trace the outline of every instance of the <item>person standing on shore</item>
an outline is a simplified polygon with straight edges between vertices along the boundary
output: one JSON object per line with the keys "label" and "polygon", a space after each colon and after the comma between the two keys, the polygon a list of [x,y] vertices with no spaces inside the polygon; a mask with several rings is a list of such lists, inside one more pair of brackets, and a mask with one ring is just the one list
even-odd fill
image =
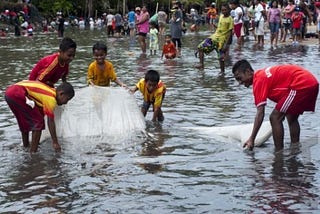
{"label": "person standing on shore", "polygon": [[277,0],[273,0],[271,3],[271,8],[269,8],[267,17],[269,25],[270,33],[270,42],[272,48],[274,44],[276,47],[278,43],[279,32],[281,19],[281,11],[278,7],[278,3]]}

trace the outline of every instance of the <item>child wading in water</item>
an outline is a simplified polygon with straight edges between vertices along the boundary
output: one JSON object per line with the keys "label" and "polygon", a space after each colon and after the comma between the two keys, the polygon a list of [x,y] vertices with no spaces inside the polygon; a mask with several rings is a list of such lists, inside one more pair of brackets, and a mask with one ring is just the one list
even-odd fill
{"label": "child wading in water", "polygon": [[29,137],[30,131],[32,136],[30,151],[32,153],[37,151],[42,132],[45,128],[44,116],[47,115],[47,125],[51,135],[53,148],[58,152],[62,150],[56,134],[56,129],[54,113],[54,109],[58,106],[66,104],[74,97],[74,90],[72,85],[66,82],[63,82],[55,89],[39,81],[26,81],[28,80],[19,82],[8,87],[5,93],[5,99],[16,118],[19,126],[24,147],[30,147]]}
{"label": "child wading in water", "polygon": [[208,38],[207,38],[198,45],[198,51],[199,57],[199,61],[200,61],[198,65],[196,65],[196,68],[203,69],[204,67],[204,54],[208,54],[212,52],[214,49],[217,53],[219,59],[220,69],[223,74],[225,66],[224,63],[225,57],[228,51],[231,40],[233,29],[233,20],[231,16],[230,15],[230,10],[229,6],[226,4],[221,7],[222,16],[221,14],[219,18],[218,26],[214,34],[213,34]]}
{"label": "child wading in water", "polygon": [[113,64],[105,59],[107,55],[107,47],[104,43],[100,42],[96,42],[98,43],[94,44],[92,50],[93,50],[93,54],[95,61],[90,64],[88,70],[87,77],[87,81],[89,85],[106,86],[110,86],[110,82],[112,81],[116,83],[120,86],[123,87],[128,87],[118,79],[114,70],[113,65]]}
{"label": "child wading in water", "polygon": [[40,60],[35,66],[30,73],[29,80],[36,80],[44,83],[50,86],[50,87],[54,87],[54,85],[60,78],[64,82],[66,82],[67,77],[69,73],[69,66],[70,62],[74,59],[77,45],[71,38],[62,38],[59,48],[59,52],[45,57]]}
{"label": "child wading in water", "polygon": [[156,51],[159,49],[158,38],[158,31],[156,27],[155,28],[155,23],[151,22],[150,24],[149,39],[150,37],[149,45],[150,51],[150,55],[156,55]]}
{"label": "child wading in water", "polygon": [[175,45],[172,41],[171,35],[166,35],[165,38],[165,44],[163,45],[161,59],[162,59],[164,55],[166,59],[174,59],[176,56],[177,51]]}
{"label": "child wading in water", "polygon": [[144,101],[141,110],[141,111],[145,117],[150,106],[151,105],[153,105],[153,114],[152,121],[163,121],[164,119],[163,113],[161,109],[162,103],[165,96],[166,91],[166,87],[164,83],[160,80],[160,76],[158,72],[154,70],[148,70],[146,74],[145,73],[145,78],[140,79],[140,80],[133,89],[129,90],[133,93],[137,91],[138,90],[141,92],[144,97]]}

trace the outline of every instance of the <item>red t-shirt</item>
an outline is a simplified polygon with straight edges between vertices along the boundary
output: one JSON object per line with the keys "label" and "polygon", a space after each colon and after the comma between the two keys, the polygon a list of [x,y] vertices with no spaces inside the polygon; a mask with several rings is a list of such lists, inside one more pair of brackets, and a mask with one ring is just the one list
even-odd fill
{"label": "red t-shirt", "polygon": [[174,58],[176,54],[176,48],[173,42],[172,42],[168,44],[166,42],[163,46],[163,54],[166,56],[164,57]]}
{"label": "red t-shirt", "polygon": [[293,14],[291,18],[293,23],[292,24],[292,28],[296,29],[300,29],[302,24],[303,16],[300,11],[298,14],[294,13]]}
{"label": "red t-shirt", "polygon": [[253,91],[256,107],[266,104],[268,98],[269,99],[275,102],[278,102],[288,90],[299,90],[314,86],[318,84],[318,82],[314,75],[305,69],[299,66],[295,65],[278,65],[259,70],[254,73],[253,82]]}
{"label": "red t-shirt", "polygon": [[68,75],[69,71],[69,66],[68,64],[62,65],[59,64],[58,59],[59,53],[55,53],[55,54],[50,55],[43,58],[38,62],[32,70],[29,77],[29,80],[37,80],[47,84],[47,82],[52,82],[50,83],[55,84],[60,78],[64,78]]}

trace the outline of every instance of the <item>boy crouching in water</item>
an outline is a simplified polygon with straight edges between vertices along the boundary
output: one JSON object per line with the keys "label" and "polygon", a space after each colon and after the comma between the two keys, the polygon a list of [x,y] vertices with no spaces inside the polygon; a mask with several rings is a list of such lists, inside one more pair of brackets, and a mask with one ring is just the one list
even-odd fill
{"label": "boy crouching in water", "polygon": [[51,135],[53,148],[58,152],[62,150],[57,138],[54,114],[54,109],[58,106],[66,104],[73,98],[75,94],[73,86],[67,82],[63,82],[55,89],[39,81],[27,81],[22,81],[8,87],[5,93],[5,99],[10,108],[17,120],[21,134],[24,147],[30,147],[29,137],[29,133],[32,133],[30,153],[38,152],[37,151],[42,132],[45,128],[44,116],[47,115],[47,122],[49,131]]}
{"label": "boy crouching in water", "polygon": [[166,87],[164,83],[160,80],[160,76],[158,72],[154,70],[148,70],[145,75],[145,78],[140,79],[140,80],[133,89],[130,89],[131,93],[135,93],[138,90],[143,94],[144,100],[141,110],[141,111],[145,117],[151,104],[153,105],[153,114],[152,121],[163,121],[164,119],[163,113],[161,109],[163,99],[164,99],[166,91]]}

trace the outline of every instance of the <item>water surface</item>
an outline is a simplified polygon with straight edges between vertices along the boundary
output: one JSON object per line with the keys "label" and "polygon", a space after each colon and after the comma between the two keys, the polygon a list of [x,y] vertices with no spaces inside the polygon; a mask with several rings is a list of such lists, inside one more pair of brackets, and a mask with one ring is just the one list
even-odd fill
{"label": "water surface", "polygon": [[[253,47],[253,40],[246,44],[242,52],[235,51],[231,47],[230,58],[225,75],[220,75],[216,55],[212,54],[206,58],[205,70],[199,71],[192,67],[199,60],[194,57],[194,48],[209,32],[185,35],[183,39],[183,57],[176,60],[164,62],[160,60],[160,55],[141,57],[137,42],[127,39],[106,38],[106,33],[98,31],[75,31],[67,30],[66,35],[72,37],[77,42],[78,46],[75,60],[71,63],[69,80],[77,89],[85,87],[87,67],[92,60],[91,48],[95,41],[102,40],[108,43],[108,59],[114,64],[118,77],[131,87],[141,78],[148,69],[157,69],[168,88],[163,107],[165,121],[161,124],[150,122],[151,112],[147,116],[147,134],[138,135],[124,140],[117,138],[60,139],[63,150],[59,155],[53,152],[50,139],[41,144],[40,152],[31,157],[27,151],[21,147],[20,133],[15,119],[3,99],[3,93],[8,85],[27,78],[32,67],[40,58],[57,50],[60,40],[54,35],[36,35],[32,38],[10,38],[0,40],[0,74],[1,78],[0,115],[0,205],[2,212],[25,213],[268,213],[318,213],[320,209],[319,199],[320,175],[319,119],[320,105],[317,105],[316,113],[305,113],[301,118],[301,145],[290,145],[287,124],[285,132],[285,148],[283,152],[275,153],[272,141],[268,140],[263,146],[250,153],[243,152],[240,143],[216,136],[204,136],[199,133],[190,131],[184,127],[203,126],[223,126],[252,122],[255,114],[251,89],[240,87],[231,74],[231,65],[239,59],[247,58],[255,69],[280,63],[297,63],[312,71],[320,79],[320,73],[318,64],[319,50],[318,45],[298,46],[282,46],[273,50],[267,47],[260,49]],[[266,120],[274,105],[272,102],[268,102]],[[137,102],[141,104],[141,96],[137,95]]]}

